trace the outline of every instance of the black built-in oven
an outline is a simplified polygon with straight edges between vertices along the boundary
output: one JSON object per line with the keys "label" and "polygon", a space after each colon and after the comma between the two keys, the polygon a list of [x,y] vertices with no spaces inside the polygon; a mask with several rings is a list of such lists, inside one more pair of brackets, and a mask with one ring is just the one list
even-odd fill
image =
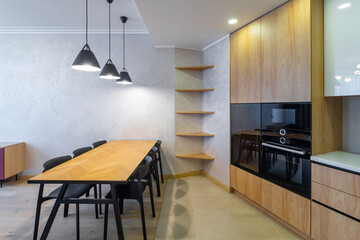
{"label": "black built-in oven", "polygon": [[310,160],[311,152],[311,103],[271,103],[271,104],[261,104],[261,161],[262,177],[274,183],[305,197],[310,199],[311,193],[311,164]]}

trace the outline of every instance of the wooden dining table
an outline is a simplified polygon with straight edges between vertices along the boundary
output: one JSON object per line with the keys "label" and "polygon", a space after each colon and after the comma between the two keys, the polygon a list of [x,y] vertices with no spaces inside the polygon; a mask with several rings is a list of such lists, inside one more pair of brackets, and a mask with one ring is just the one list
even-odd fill
{"label": "wooden dining table", "polygon": [[[34,177],[27,181],[31,184],[63,184],[54,204],[40,239],[45,240],[48,235],[61,203],[74,204],[112,204],[114,208],[115,217],[118,235],[118,239],[124,239],[124,235],[122,225],[119,207],[116,197],[116,185],[121,184],[126,184],[139,165],[149,152],[156,142],[155,140],[115,140],[104,144],[53,168]],[[78,199],[64,198],[64,195],[69,184],[81,184],[79,183],[90,184],[109,184],[112,195],[111,199],[82,198]],[[43,187],[39,191],[39,197],[43,194]]]}

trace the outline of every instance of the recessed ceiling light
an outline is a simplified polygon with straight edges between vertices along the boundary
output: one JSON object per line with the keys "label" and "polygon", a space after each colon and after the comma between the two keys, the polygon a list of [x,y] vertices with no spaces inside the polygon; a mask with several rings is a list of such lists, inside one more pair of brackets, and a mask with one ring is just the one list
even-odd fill
{"label": "recessed ceiling light", "polygon": [[360,70],[357,70],[353,73],[356,75],[360,75]]}
{"label": "recessed ceiling light", "polygon": [[358,63],[357,68],[360,69],[360,64],[359,65]]}
{"label": "recessed ceiling light", "polygon": [[340,81],[342,77],[338,75],[334,77],[336,78],[335,79],[339,81]]}
{"label": "recessed ceiling light", "polygon": [[231,19],[227,22],[230,24],[235,24],[239,21],[236,19]]}
{"label": "recessed ceiling light", "polygon": [[345,80],[344,81],[348,83],[351,82],[352,79],[350,78],[345,78]]}
{"label": "recessed ceiling light", "polygon": [[347,8],[351,6],[351,3],[343,3],[345,4],[341,4],[339,7],[338,5],[338,9],[343,9]]}

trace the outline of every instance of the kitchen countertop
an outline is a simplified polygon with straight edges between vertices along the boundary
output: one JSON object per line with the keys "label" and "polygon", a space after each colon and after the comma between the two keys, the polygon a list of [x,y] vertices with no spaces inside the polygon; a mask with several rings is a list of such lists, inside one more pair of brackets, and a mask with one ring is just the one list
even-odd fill
{"label": "kitchen countertop", "polygon": [[329,153],[311,156],[311,160],[317,163],[325,164],[326,165],[335,167],[350,171],[355,172],[360,174],[360,154],[351,153],[342,151],[334,151],[336,152],[331,152]]}

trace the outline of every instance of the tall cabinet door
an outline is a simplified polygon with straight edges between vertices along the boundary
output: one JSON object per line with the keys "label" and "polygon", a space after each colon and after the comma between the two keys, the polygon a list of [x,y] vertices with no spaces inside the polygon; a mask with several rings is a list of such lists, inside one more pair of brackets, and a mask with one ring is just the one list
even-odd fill
{"label": "tall cabinet door", "polygon": [[260,21],[256,21],[230,35],[231,53],[231,103],[257,103],[261,101],[261,90],[260,85],[261,75],[260,32]]}
{"label": "tall cabinet door", "polygon": [[261,25],[261,44],[262,66],[262,102],[307,102],[311,101],[311,93],[310,89],[311,79],[311,73],[310,24],[310,0],[294,0],[266,15],[260,19]]}

